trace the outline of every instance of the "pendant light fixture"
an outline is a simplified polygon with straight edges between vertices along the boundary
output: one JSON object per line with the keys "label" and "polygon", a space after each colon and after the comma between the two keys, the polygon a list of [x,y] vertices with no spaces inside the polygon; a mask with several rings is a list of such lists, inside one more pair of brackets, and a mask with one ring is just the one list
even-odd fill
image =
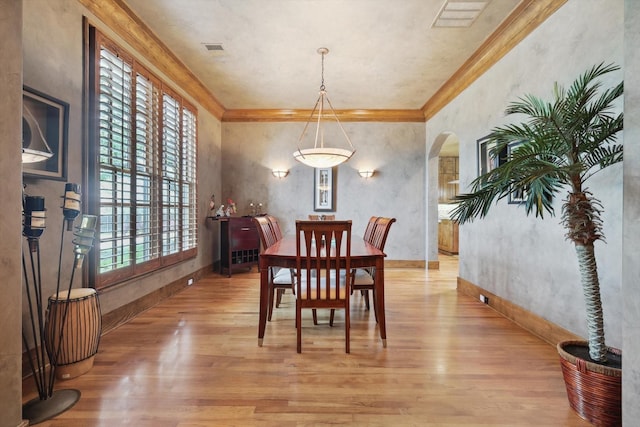
{"label": "pendant light fixture", "polygon": [[[316,168],[330,168],[338,165],[350,159],[355,152],[354,148],[339,119],[330,101],[325,89],[324,80],[324,56],[330,52],[327,48],[321,47],[317,51],[322,57],[322,69],[320,90],[318,98],[300,137],[298,141],[298,150],[292,154],[296,160],[308,166]],[[350,149],[331,147],[326,147],[324,141],[324,131],[323,126],[327,120],[331,115],[337,124],[349,145]],[[301,149],[300,146],[310,124],[314,118],[314,114],[317,114],[316,121],[315,141],[313,148]],[[325,100],[331,112],[325,116]]]}

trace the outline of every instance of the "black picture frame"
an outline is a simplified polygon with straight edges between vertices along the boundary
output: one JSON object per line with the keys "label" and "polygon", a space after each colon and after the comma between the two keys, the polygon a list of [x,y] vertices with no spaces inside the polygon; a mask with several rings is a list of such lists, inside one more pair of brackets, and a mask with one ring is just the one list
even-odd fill
{"label": "black picture frame", "polygon": [[337,181],[337,167],[331,168],[314,168],[314,212],[334,212],[336,203]]}
{"label": "black picture frame", "polygon": [[[508,204],[521,204],[525,202],[526,198],[526,192],[521,190],[520,191],[512,190],[510,189],[508,196]],[[511,157],[512,153],[518,146],[522,145],[522,142],[515,142],[517,143],[512,143],[507,146],[507,158]]]}
{"label": "black picture frame", "polygon": [[497,156],[492,156],[491,151],[496,147],[496,143],[491,140],[489,136],[486,136],[477,140],[478,177],[479,177],[488,173],[502,164],[506,161],[507,153],[507,148],[503,149]]}
{"label": "black picture frame", "polygon": [[489,136],[486,136],[477,140],[478,152],[478,176],[484,175],[497,167],[504,162],[504,157],[506,157],[506,149],[503,155],[499,155],[495,157],[491,156],[491,150],[495,149],[496,143],[490,140]]}
{"label": "black picture frame", "polygon": [[23,176],[63,181],[67,179],[67,153],[69,104],[27,86],[23,86],[23,136],[22,140],[23,148],[32,148],[38,150],[46,151],[47,146],[54,155],[47,160],[35,163],[23,163]]}

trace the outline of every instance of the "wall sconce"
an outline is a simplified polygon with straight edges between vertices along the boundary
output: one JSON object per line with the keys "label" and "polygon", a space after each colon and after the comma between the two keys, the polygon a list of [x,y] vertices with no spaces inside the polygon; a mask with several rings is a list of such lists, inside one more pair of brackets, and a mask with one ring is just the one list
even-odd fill
{"label": "wall sconce", "polygon": [[281,179],[287,176],[289,172],[288,170],[274,170],[276,169],[272,170],[272,175],[277,178],[280,179]]}
{"label": "wall sconce", "polygon": [[375,172],[375,170],[358,170],[358,174],[363,178],[367,179],[373,176]]}

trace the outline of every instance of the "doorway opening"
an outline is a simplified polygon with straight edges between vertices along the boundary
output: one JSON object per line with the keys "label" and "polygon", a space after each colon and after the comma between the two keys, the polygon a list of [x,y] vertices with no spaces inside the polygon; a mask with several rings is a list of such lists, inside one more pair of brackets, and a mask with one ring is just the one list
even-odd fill
{"label": "doorway opening", "polygon": [[451,221],[450,213],[454,206],[453,199],[459,192],[459,147],[460,143],[457,135],[452,132],[440,132],[433,141],[429,150],[428,160],[427,191],[427,252],[429,263],[429,268],[439,269],[440,263],[446,259],[449,263],[454,257],[457,264],[459,249],[458,224]]}

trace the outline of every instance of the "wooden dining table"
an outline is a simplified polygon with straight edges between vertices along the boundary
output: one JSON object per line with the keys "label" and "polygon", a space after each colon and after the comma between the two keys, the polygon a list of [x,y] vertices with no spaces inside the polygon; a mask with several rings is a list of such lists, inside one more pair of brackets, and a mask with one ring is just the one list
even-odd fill
{"label": "wooden dining table", "polygon": [[[296,243],[295,236],[286,236],[262,252],[259,256],[260,280],[260,301],[259,314],[258,345],[262,347],[266,326],[269,301],[269,271],[271,267],[296,268]],[[374,301],[376,305],[380,335],[383,347],[387,347],[386,336],[384,286],[384,263],[385,253],[361,238],[353,236],[351,243],[351,268],[375,267],[375,297]],[[340,251],[343,255],[346,251],[342,247]],[[342,244],[346,246],[346,238]],[[301,250],[305,250],[304,245]]]}

